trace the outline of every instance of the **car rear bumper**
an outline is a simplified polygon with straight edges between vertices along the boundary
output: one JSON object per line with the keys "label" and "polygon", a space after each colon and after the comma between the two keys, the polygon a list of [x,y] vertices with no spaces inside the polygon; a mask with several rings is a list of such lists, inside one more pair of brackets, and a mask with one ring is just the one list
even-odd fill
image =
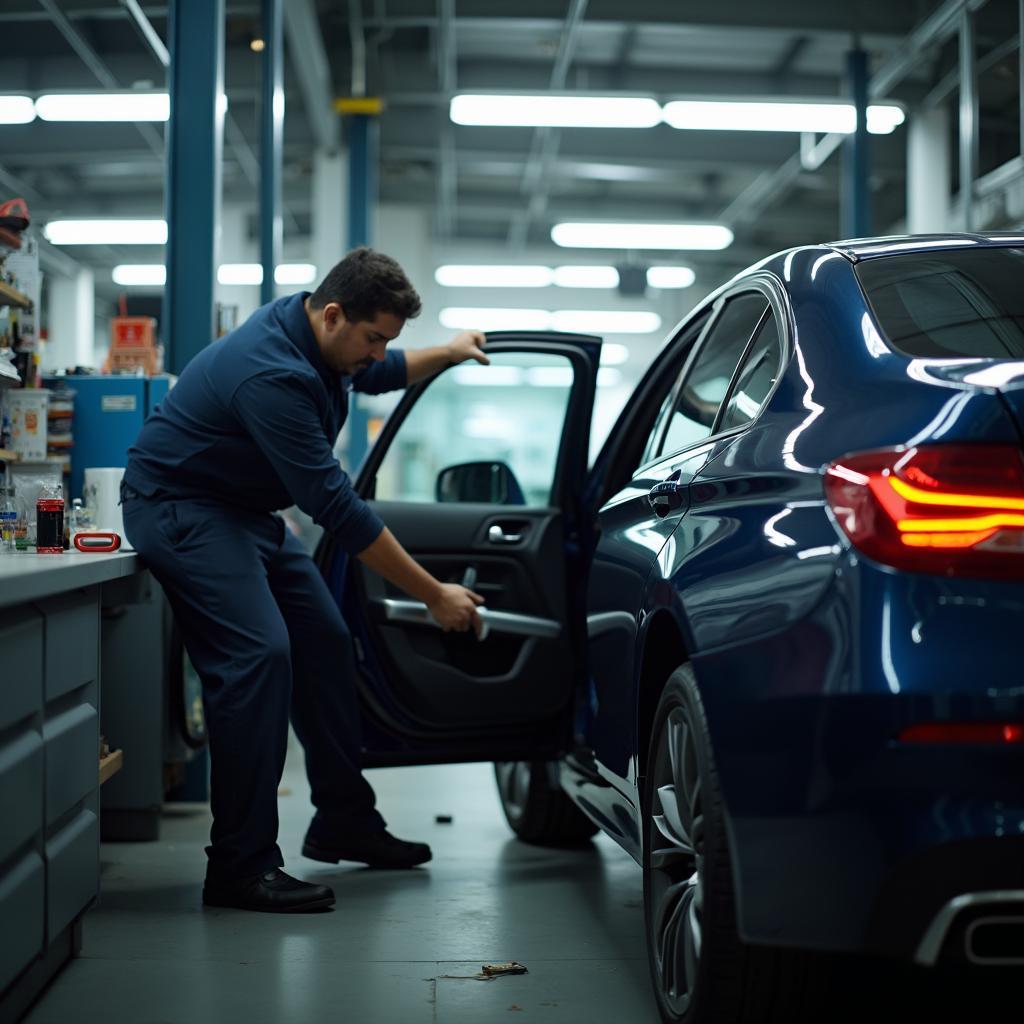
{"label": "car rear bumper", "polygon": [[[825,950],[869,952],[919,960],[920,945],[943,908],[960,895],[998,891],[1024,893],[1024,746],[935,745],[902,742],[897,738],[907,725],[928,721],[1024,721],[1024,687],[1008,639],[1017,635],[1021,604],[1007,596],[986,600],[984,642],[974,645],[971,629],[932,628],[928,608],[946,615],[973,585],[891,576],[860,565],[854,585],[838,583],[811,616],[770,637],[692,659],[705,704],[728,819],[741,935],[749,942]],[[982,605],[968,603],[969,617]],[[927,642],[918,645],[923,623]]]}

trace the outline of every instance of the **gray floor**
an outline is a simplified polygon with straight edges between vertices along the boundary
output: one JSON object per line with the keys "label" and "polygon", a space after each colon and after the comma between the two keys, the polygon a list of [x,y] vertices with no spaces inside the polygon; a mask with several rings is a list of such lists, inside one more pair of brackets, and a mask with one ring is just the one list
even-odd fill
{"label": "gray floor", "polygon": [[[400,836],[430,841],[435,857],[426,868],[399,874],[304,861],[298,853],[310,812],[300,754],[290,758],[281,792],[281,843],[289,870],[300,877],[331,883],[339,900],[333,913],[285,917],[200,908],[199,897],[209,819],[206,807],[176,804],[167,814],[160,843],[102,846],[102,901],[86,918],[83,956],[68,966],[26,1020],[31,1024],[106,1019],[141,1024],[284,1024],[310,1024],[333,1020],[375,1024],[484,1024],[521,1018],[552,1024],[627,1024],[657,1020],[649,987],[643,942],[640,873],[629,857],[603,836],[582,851],[550,851],[514,842],[498,810],[490,767],[478,765],[378,771],[370,774],[391,829]],[[462,977],[477,973],[483,963],[515,959],[527,965],[530,974],[483,982]],[[452,825],[435,825],[434,814],[453,814]]]}

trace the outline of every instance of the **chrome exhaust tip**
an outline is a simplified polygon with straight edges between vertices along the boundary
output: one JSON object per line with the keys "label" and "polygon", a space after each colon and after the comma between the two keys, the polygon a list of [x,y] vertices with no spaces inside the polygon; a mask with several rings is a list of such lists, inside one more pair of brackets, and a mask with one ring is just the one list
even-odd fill
{"label": "chrome exhaust tip", "polygon": [[965,930],[964,947],[965,955],[969,963],[985,966],[1007,966],[1024,965],[1024,916],[990,915],[974,919]]}

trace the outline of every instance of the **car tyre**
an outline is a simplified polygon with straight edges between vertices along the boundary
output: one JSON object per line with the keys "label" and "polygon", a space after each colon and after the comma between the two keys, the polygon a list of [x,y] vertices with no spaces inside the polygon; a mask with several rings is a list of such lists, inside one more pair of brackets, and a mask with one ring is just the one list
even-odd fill
{"label": "car tyre", "polygon": [[495,776],[503,811],[509,826],[519,839],[532,844],[550,846],[574,846],[587,842],[598,830],[597,826],[578,809],[560,787],[551,779],[546,762],[539,761],[529,762],[495,762]]}
{"label": "car tyre", "polygon": [[744,945],[737,933],[735,899],[723,804],[712,754],[705,713],[692,668],[685,664],[667,680],[653,723],[643,795],[644,819],[644,905],[649,965],[657,1004],[665,1024],[747,1024],[801,1020],[812,1014],[827,989],[830,966],[826,958],[813,954]]}

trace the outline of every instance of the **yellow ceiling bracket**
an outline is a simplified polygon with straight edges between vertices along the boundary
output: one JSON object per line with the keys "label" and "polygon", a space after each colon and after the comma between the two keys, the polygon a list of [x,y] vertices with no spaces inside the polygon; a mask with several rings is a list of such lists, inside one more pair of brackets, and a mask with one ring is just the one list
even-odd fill
{"label": "yellow ceiling bracket", "polygon": [[339,97],[334,102],[334,108],[337,113],[345,115],[356,114],[370,116],[379,116],[384,110],[384,101],[378,97]]}

